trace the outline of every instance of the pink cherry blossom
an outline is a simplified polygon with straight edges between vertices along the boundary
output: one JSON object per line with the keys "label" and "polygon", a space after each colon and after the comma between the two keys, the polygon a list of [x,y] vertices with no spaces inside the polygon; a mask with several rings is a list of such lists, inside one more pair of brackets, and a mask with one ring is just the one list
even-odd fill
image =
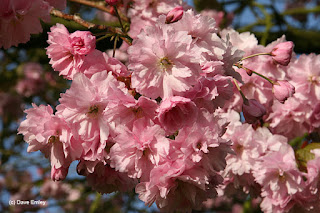
{"label": "pink cherry blossom", "polygon": [[296,97],[300,100],[309,105],[315,105],[320,99],[320,68],[319,70],[320,64],[320,55],[312,54],[307,55],[301,55],[298,59],[291,63],[288,67],[287,73],[291,79],[290,83],[295,87]]}
{"label": "pink cherry blossom", "polygon": [[301,173],[297,168],[293,149],[288,145],[280,147],[282,148],[277,152],[272,152],[268,154],[262,158],[262,162],[255,168],[253,173],[256,181],[262,186],[262,191],[261,196],[265,198],[261,205],[262,209],[267,212],[272,212],[272,209],[276,209],[279,208],[284,210],[288,204],[289,208],[290,207],[289,203],[293,195],[303,190],[304,184]]}
{"label": "pink cherry blossom", "polygon": [[40,19],[46,22],[50,22],[50,11],[51,7],[48,3],[42,0],[24,1],[26,0],[4,0],[1,2],[0,13],[0,48],[3,47],[6,49],[12,46],[16,46],[20,43],[25,43],[30,40],[30,34],[36,34],[42,32],[42,28],[41,26]]}
{"label": "pink cherry blossom", "polygon": [[190,99],[179,96],[173,96],[163,100],[160,105],[158,111],[158,118],[160,123],[168,132],[172,133],[178,130],[184,126],[192,126],[195,121],[196,121],[198,113],[198,110],[195,104]]}
{"label": "pink cherry blossom", "polygon": [[200,69],[198,56],[199,54],[199,49],[192,45],[192,38],[184,31],[176,31],[169,25],[156,25],[152,27],[146,27],[145,31],[141,32],[138,37],[128,49],[129,57],[129,63],[128,68],[133,71],[132,74],[132,87],[136,89],[139,93],[151,98],[155,98],[159,97],[164,98],[172,96],[180,92],[183,92],[189,89],[195,83],[200,74]]}
{"label": "pink cherry blossom", "polygon": [[111,147],[110,154],[111,167],[115,167],[116,171],[123,172],[127,172],[129,177],[134,178],[141,178],[142,181],[148,181],[151,169],[159,164],[159,162],[169,154],[169,142],[167,138],[165,138],[165,132],[159,125],[155,125],[151,126],[148,121],[143,118],[135,121],[133,125],[132,131],[125,130],[114,139],[115,144]]}
{"label": "pink cherry blossom", "polygon": [[55,70],[59,71],[59,75],[63,75],[66,79],[73,79],[73,76],[78,72],[80,68],[83,63],[85,56],[91,52],[95,49],[95,38],[90,32],[86,31],[77,31],[71,34],[70,34],[64,25],[60,24],[56,24],[55,26],[51,27],[51,32],[48,33],[49,37],[48,38],[49,47],[47,49],[47,54],[50,59],[50,63]]}
{"label": "pink cherry blossom", "polygon": [[278,80],[273,86],[273,92],[275,96],[275,98],[281,102],[282,103],[290,97],[292,97],[295,92],[295,89],[293,85],[292,85],[287,81]]}
{"label": "pink cherry blossom", "polygon": [[77,140],[82,143],[84,150],[84,154],[86,160],[94,161],[98,159],[103,160],[106,154],[104,149],[110,133],[110,124],[104,116],[104,111],[109,103],[113,101],[118,102],[132,98],[128,93],[123,83],[116,80],[112,74],[112,72],[99,72],[93,75],[90,79],[81,73],[76,74],[70,88],[66,93],[61,95],[60,101],[60,105],[57,106],[57,114],[61,117],[63,117],[70,126]]}

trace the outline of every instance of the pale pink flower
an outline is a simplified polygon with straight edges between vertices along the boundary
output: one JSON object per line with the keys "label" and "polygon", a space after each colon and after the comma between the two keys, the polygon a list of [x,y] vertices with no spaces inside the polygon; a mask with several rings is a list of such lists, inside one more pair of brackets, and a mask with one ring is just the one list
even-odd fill
{"label": "pale pink flower", "polygon": [[295,96],[306,104],[313,106],[319,102],[320,98],[320,55],[311,54],[309,55],[302,55],[296,60],[289,65],[287,71],[288,74],[291,79],[290,83],[295,87],[295,92],[296,92]]}
{"label": "pale pink flower", "polygon": [[295,87],[288,82],[289,81],[279,80],[273,86],[273,92],[276,99],[280,101],[279,102],[283,103],[290,97],[292,97],[295,92]]}
{"label": "pale pink flower", "polygon": [[167,162],[153,169],[150,174],[150,182],[140,182],[136,187],[136,191],[139,195],[139,197],[146,205],[150,206],[155,202],[160,210],[165,212],[176,211],[188,212],[192,209],[200,209],[202,205],[202,202],[209,198],[216,196],[216,191],[214,187],[222,180],[215,179],[215,177],[210,177],[204,169],[200,167],[195,167],[188,169],[186,167],[186,162],[181,159],[175,159],[175,160]]}
{"label": "pale pink flower", "polygon": [[158,105],[156,101],[143,96],[139,97],[138,101],[135,100],[132,96],[128,96],[127,100],[121,101],[121,103],[114,102],[114,103],[109,104],[107,109],[105,110],[104,115],[109,122],[115,122],[115,125],[117,129],[119,125],[120,130],[125,126],[130,129],[132,129],[133,122],[139,119],[144,117],[153,121],[155,121],[156,120],[157,112]]}
{"label": "pale pink flower", "polygon": [[197,79],[200,75],[199,54],[199,49],[192,45],[192,38],[186,32],[182,31],[177,32],[169,25],[156,25],[152,27],[148,27],[140,33],[138,37],[128,49],[129,57],[129,63],[128,67],[132,72],[132,87],[136,89],[141,94],[151,98],[155,98],[159,97],[164,98],[172,96],[180,92],[183,92],[189,89],[192,85],[196,83]]}
{"label": "pale pink flower", "polygon": [[163,128],[170,133],[172,133],[180,129],[185,126],[192,126],[195,121],[196,121],[198,113],[198,109],[194,102],[193,103],[190,99],[179,96],[173,96],[162,100],[162,101],[159,107],[158,112],[158,119]]}
{"label": "pale pink flower", "polygon": [[121,172],[127,172],[129,177],[134,178],[140,178],[144,181],[148,181],[151,169],[158,165],[162,158],[166,157],[169,153],[169,142],[167,138],[165,138],[165,133],[163,129],[158,125],[151,125],[145,118],[141,118],[133,123],[133,127],[132,130],[124,130],[116,137],[112,140],[116,143],[111,147],[110,154],[110,165],[118,171]]}
{"label": "pale pink flower", "polygon": [[51,7],[48,3],[42,0],[24,1],[26,0],[1,0],[0,15],[0,48],[3,47],[6,49],[12,46],[16,46],[20,43],[25,43],[30,40],[30,34],[36,34],[42,32],[42,28],[41,26],[40,19],[46,22],[50,22],[50,11]]}
{"label": "pale pink flower", "polygon": [[270,123],[270,128],[273,133],[280,134],[286,136],[289,140],[294,138],[298,136],[301,136],[307,132],[309,128],[307,124],[307,118],[310,116],[311,112],[310,106],[303,103],[295,97],[290,97],[283,105],[279,102],[274,102],[272,107],[272,111],[269,115],[266,121]]}
{"label": "pale pink flower", "polygon": [[185,98],[190,98],[197,106],[199,108],[204,108],[212,112],[219,107],[223,107],[226,101],[231,99],[234,93],[233,90],[233,85],[231,81],[230,77],[226,77],[222,75],[216,75],[213,77],[204,77],[200,79],[196,85],[184,94]]}
{"label": "pale pink flower", "polygon": [[109,56],[105,53],[98,50],[93,50],[92,52],[85,57],[83,63],[79,69],[79,71],[83,73],[89,78],[94,74],[98,72],[105,71],[112,71],[115,77],[127,77],[131,74],[128,70],[126,66],[117,59]]}
{"label": "pale pink flower", "polygon": [[166,19],[166,24],[173,23],[178,21],[182,18],[184,11],[182,6],[178,6],[176,7],[167,14]]}
{"label": "pale pink flower", "polygon": [[275,46],[270,53],[272,57],[275,62],[281,65],[286,66],[290,63],[291,58],[294,45],[293,42],[289,41],[281,43],[280,43]]}
{"label": "pale pink flower", "polygon": [[[262,203],[261,206],[265,211],[269,208],[278,208],[285,209],[289,203],[293,196],[297,193],[302,191],[304,187],[304,182],[302,178],[302,173],[298,170],[295,157],[294,152],[290,145],[283,145],[278,152],[271,152],[263,157],[258,165],[254,169],[253,174],[255,178],[255,181],[259,183],[262,187],[262,191],[261,196],[268,200],[268,205]],[[268,210],[267,212],[272,212]]]}
{"label": "pale pink flower", "polygon": [[90,79],[81,73],[76,74],[69,90],[67,90],[65,94],[61,94],[60,103],[57,107],[57,114],[65,119],[70,126],[77,140],[82,141],[84,149],[84,154],[89,160],[93,161],[97,159],[104,159],[105,151],[104,149],[110,133],[110,125],[103,115],[105,109],[110,102],[114,101],[116,102],[127,99],[131,97],[122,82],[118,82],[111,73],[105,71],[94,74]]}
{"label": "pale pink flower", "polygon": [[58,23],[55,26],[51,27],[51,32],[48,33],[48,39],[49,47],[47,47],[47,54],[50,59],[50,63],[54,69],[54,70],[59,71],[59,75],[62,75],[66,78],[72,80],[74,75],[78,72],[80,68],[83,63],[85,56],[91,52],[95,49],[95,38],[90,32],[86,31],[77,31],[71,34],[70,35],[68,31],[64,25]]}
{"label": "pale pink flower", "polygon": [[[53,173],[53,178],[56,173],[55,170],[60,170],[64,168],[68,168],[72,160],[78,159],[82,152],[82,148],[71,142],[72,135],[70,128],[64,120],[53,114],[53,109],[49,106],[40,105],[39,107],[33,104],[33,108],[26,110],[27,115],[27,119],[23,121],[18,129],[18,133],[24,135],[24,140],[29,144],[28,148],[28,152],[33,152],[39,150],[44,153],[46,157],[50,159]],[[63,176],[57,175],[58,178]]]}
{"label": "pale pink flower", "polygon": [[234,17],[234,15],[235,14],[231,13],[226,14],[226,23],[224,23],[225,18],[224,20],[225,13],[223,11],[219,11],[211,9],[203,9],[205,10],[201,10],[201,15],[210,17],[215,19],[216,25],[216,26],[220,28],[229,26],[232,22]]}
{"label": "pale pink flower", "polygon": [[[191,10],[186,11],[180,21],[171,25],[178,31],[185,31],[193,38],[193,42],[197,43],[199,45],[203,46],[207,45],[211,45],[211,37],[213,33],[217,33],[218,31],[218,27],[217,29],[215,21],[214,19],[207,16],[203,16],[199,14],[196,15],[193,10],[189,9]],[[203,41],[207,43],[204,44],[199,44]]]}

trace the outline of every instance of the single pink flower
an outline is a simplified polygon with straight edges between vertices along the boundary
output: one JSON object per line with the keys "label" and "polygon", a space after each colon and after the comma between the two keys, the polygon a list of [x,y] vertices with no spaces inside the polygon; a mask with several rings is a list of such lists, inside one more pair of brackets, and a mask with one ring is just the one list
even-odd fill
{"label": "single pink flower", "polygon": [[280,101],[279,102],[283,103],[290,97],[292,97],[295,92],[295,87],[287,81],[283,80],[278,80],[273,86],[273,92],[276,99]]}
{"label": "single pink flower", "polygon": [[256,100],[255,99],[252,99],[244,101],[242,108],[243,114],[246,121],[247,122],[252,124],[256,122],[258,120],[262,118],[262,116],[266,114],[266,111],[265,107]]}
{"label": "single pink flower", "polygon": [[54,70],[59,71],[59,75],[63,75],[66,79],[72,80],[74,75],[79,72],[80,72],[80,68],[84,62],[85,56],[91,52],[95,49],[95,38],[90,32],[84,31],[77,31],[71,34],[70,34],[65,26],[61,24],[57,24],[51,28],[51,32],[48,33],[49,37],[48,38],[49,47],[47,49],[47,54],[50,59],[50,63],[54,69]]}
{"label": "single pink flower", "polygon": [[293,42],[289,41],[288,42],[284,42],[280,43],[274,47],[272,51],[271,50],[271,55],[274,61],[279,64],[285,66],[286,66],[289,64],[291,57],[294,45]]}
{"label": "single pink flower", "polygon": [[190,99],[179,96],[173,96],[163,100],[160,105],[159,110],[158,118],[160,123],[168,132],[172,133],[176,131],[185,126],[192,126],[195,121],[196,121],[198,113],[198,109],[195,104],[195,103],[190,100]]}
{"label": "single pink flower", "polygon": [[173,23],[178,21],[182,18],[184,11],[184,10],[182,6],[178,6],[176,7],[167,14],[166,19],[166,24],[168,24]]}

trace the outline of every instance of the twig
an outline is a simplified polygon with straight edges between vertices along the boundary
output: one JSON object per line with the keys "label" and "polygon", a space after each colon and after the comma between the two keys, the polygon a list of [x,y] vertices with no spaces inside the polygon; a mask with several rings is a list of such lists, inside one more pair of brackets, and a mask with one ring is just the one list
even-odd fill
{"label": "twig", "polygon": [[73,21],[89,29],[95,29],[104,30],[112,33],[119,36],[122,39],[127,43],[128,43],[130,46],[132,42],[132,38],[122,32],[121,29],[112,27],[107,27],[109,26],[95,24],[84,20],[79,16],[78,15],[74,15],[66,14],[58,10],[54,9],[52,9],[50,13],[51,13],[51,15],[62,18],[66,20]]}
{"label": "twig", "polygon": [[[85,0],[70,0],[68,1],[73,2],[81,4],[98,9],[105,12],[109,13],[113,15],[111,9],[110,9],[105,6],[105,2],[104,1],[102,2],[96,2]],[[119,14],[122,20],[126,21],[124,22],[129,22],[128,18],[122,14]]]}

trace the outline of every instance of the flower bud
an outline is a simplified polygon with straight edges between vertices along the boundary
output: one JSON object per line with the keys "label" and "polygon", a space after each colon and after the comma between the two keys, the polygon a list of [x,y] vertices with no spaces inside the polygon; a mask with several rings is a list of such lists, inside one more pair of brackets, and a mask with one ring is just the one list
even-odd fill
{"label": "flower bud", "polygon": [[106,3],[113,6],[117,4],[118,2],[118,0],[106,0]]}
{"label": "flower bud", "polygon": [[276,99],[280,101],[279,102],[283,103],[290,97],[292,97],[295,92],[295,87],[292,85],[287,81],[277,81],[273,86],[273,92]]}
{"label": "flower bud", "polygon": [[51,169],[51,178],[53,181],[57,181],[64,180],[66,177],[68,173],[68,168],[61,167],[57,169],[56,169],[54,165]]}
{"label": "flower bud", "polygon": [[266,114],[266,110],[265,107],[256,100],[255,99],[251,99],[249,100],[245,100],[243,105],[242,107],[243,115],[247,123],[253,124],[254,123],[258,120],[262,118],[262,116]]}
{"label": "flower bud", "polygon": [[287,66],[289,63],[291,58],[293,47],[293,42],[289,41],[288,42],[284,42],[280,43],[274,47],[272,51],[271,50],[271,55],[274,61],[279,64],[285,66]]}
{"label": "flower bud", "polygon": [[176,7],[167,14],[166,19],[166,24],[168,24],[173,23],[178,21],[182,18],[184,11],[182,6],[178,6]]}

